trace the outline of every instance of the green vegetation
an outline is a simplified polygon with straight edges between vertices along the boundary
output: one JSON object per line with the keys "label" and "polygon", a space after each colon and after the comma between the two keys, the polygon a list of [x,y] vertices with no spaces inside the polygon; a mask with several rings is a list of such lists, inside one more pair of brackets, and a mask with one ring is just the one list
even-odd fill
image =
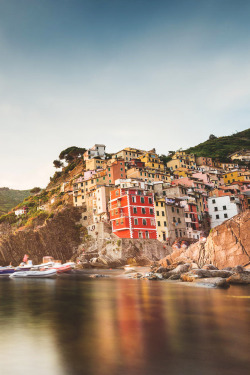
{"label": "green vegetation", "polygon": [[228,160],[228,156],[233,153],[240,150],[245,149],[250,149],[250,128],[248,129],[237,133],[230,136],[218,137],[218,138],[211,134],[208,140],[194,147],[192,147],[186,150],[187,153],[193,153],[197,156],[212,157],[212,158],[227,162]]}
{"label": "green vegetation", "polygon": [[21,202],[27,197],[30,195],[30,190],[17,190],[11,189],[4,187],[5,188],[0,188],[0,214],[3,213],[3,214],[8,212],[14,207]]}

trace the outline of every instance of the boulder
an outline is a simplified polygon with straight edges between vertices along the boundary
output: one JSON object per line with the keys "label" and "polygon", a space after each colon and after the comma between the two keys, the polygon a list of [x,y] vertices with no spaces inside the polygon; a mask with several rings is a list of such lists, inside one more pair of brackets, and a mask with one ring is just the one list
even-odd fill
{"label": "boulder", "polygon": [[197,279],[199,278],[199,276],[191,272],[189,272],[187,273],[181,274],[180,279],[184,282],[192,282]]}
{"label": "boulder", "polygon": [[192,270],[191,272],[195,275],[196,275],[200,278],[207,278],[212,277],[210,271],[208,270],[202,269],[198,269],[196,270]]}
{"label": "boulder", "polygon": [[195,284],[201,286],[207,286],[215,288],[228,288],[229,286],[227,279],[219,277],[213,277],[215,278],[210,278],[198,279],[194,280]]}
{"label": "boulder", "polygon": [[167,279],[170,280],[179,280],[181,276],[181,273],[176,273],[172,275]]}
{"label": "boulder", "polygon": [[230,277],[233,273],[233,272],[225,270],[212,270],[210,271],[211,277],[219,277],[226,278]]}
{"label": "boulder", "polygon": [[231,271],[234,273],[239,273],[244,272],[244,267],[240,265],[237,266],[232,268]]}
{"label": "boulder", "polygon": [[207,270],[217,270],[219,269],[215,266],[211,264],[207,264],[203,266],[202,269]]}
{"label": "boulder", "polygon": [[187,272],[190,268],[190,263],[184,263],[186,264],[181,264],[177,266],[177,267],[170,271],[173,274],[179,274]]}
{"label": "boulder", "polygon": [[228,283],[233,284],[250,284],[250,271],[245,271],[243,272],[235,273],[228,278],[227,281]]}

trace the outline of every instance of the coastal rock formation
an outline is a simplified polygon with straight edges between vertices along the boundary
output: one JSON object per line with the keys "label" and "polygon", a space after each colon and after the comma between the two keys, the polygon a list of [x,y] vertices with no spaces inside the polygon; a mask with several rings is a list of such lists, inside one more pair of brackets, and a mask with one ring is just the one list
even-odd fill
{"label": "coastal rock formation", "polygon": [[250,211],[248,210],[236,216],[213,229],[205,242],[200,241],[192,245],[187,250],[179,249],[175,250],[172,254],[161,260],[160,264],[163,266],[169,266],[170,264],[177,263],[181,261],[184,263],[189,262],[195,262],[200,267],[211,264],[220,269],[227,267],[234,267],[238,265],[246,265],[250,263]]}
{"label": "coastal rock formation", "polygon": [[68,207],[57,213],[56,212],[53,218],[49,219],[41,226],[39,226],[34,229],[25,229],[25,230],[0,236],[0,265],[8,265],[11,261],[13,265],[18,265],[22,260],[24,254],[27,253],[34,263],[41,263],[43,256],[49,255],[64,262],[70,259],[78,247],[81,241],[80,236],[80,227],[76,224],[80,219],[81,215],[78,209],[72,207]]}

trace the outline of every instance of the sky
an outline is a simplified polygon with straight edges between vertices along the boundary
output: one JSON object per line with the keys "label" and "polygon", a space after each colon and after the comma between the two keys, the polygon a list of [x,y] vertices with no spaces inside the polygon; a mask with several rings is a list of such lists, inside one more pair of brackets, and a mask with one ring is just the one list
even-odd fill
{"label": "sky", "polygon": [[249,128],[250,98],[250,0],[40,0],[0,0],[0,187],[27,189],[36,186],[45,187],[54,171],[53,162],[62,150],[70,146],[91,147],[96,143],[106,143],[107,152],[115,152],[129,146],[150,150],[154,147],[159,154],[167,154],[169,150],[184,149],[207,140],[211,133],[217,136],[228,135]]}

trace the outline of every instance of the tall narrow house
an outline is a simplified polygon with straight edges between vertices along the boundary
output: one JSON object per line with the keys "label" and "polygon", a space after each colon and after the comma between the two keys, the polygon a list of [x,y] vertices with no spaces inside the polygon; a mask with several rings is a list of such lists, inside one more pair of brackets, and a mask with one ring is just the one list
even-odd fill
{"label": "tall narrow house", "polygon": [[112,232],[121,238],[131,238],[136,239],[140,238],[149,239],[157,239],[157,234],[154,205],[154,197],[152,193],[142,189],[136,188],[120,188],[110,192],[110,218],[112,225]]}

